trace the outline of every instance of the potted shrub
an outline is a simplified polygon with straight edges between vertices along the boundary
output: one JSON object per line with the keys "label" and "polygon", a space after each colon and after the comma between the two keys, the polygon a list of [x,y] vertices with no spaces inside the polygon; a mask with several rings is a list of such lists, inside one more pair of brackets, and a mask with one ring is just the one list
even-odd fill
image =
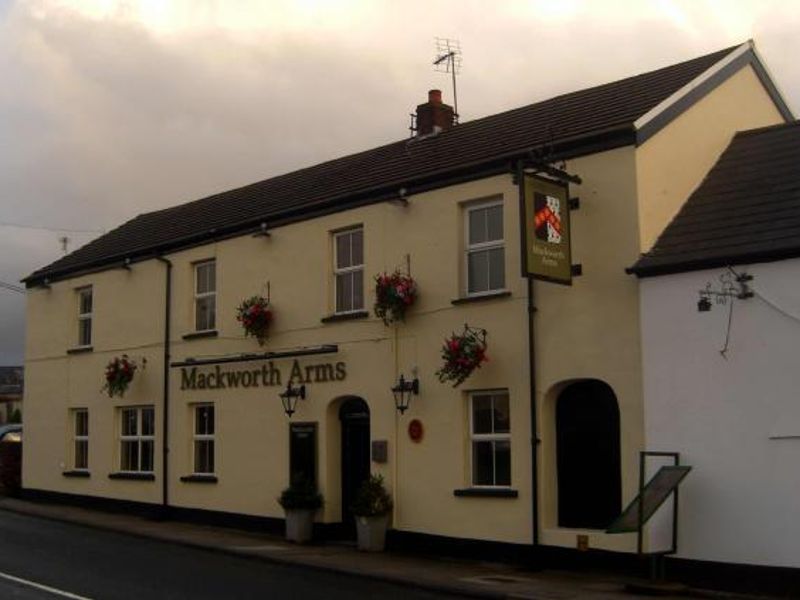
{"label": "potted shrub", "polygon": [[298,543],[305,543],[311,540],[313,531],[313,524],[314,514],[323,504],[323,498],[317,489],[315,483],[305,480],[301,480],[292,484],[284,490],[278,500],[285,512],[286,518],[286,540]]}
{"label": "potted shrub", "polygon": [[357,493],[353,504],[351,508],[356,521],[358,549],[363,551],[378,552],[384,550],[386,533],[388,526],[389,513],[393,506],[392,500],[384,485],[384,481],[382,475],[371,475],[362,484]]}

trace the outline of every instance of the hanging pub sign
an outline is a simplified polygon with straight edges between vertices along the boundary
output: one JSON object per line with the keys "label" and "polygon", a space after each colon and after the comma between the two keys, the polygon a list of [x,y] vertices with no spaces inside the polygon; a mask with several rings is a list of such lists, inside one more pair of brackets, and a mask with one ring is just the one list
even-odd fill
{"label": "hanging pub sign", "polygon": [[521,195],[523,276],[571,286],[572,278],[571,245],[568,192],[567,184],[524,173],[524,182]]}

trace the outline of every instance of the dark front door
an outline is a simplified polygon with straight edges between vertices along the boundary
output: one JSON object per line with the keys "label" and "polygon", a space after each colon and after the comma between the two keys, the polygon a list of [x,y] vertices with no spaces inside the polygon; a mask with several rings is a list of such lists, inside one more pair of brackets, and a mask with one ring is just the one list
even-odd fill
{"label": "dark front door", "polygon": [[342,476],[341,480],[342,486],[341,494],[342,502],[342,520],[345,532],[352,536],[355,530],[355,525],[351,509],[351,505],[362,482],[368,478],[370,473],[370,420],[369,409],[365,401],[359,398],[351,398],[342,405],[340,412],[342,439],[341,438]]}
{"label": "dark front door", "polygon": [[604,529],[620,514],[621,504],[620,434],[619,411],[614,391],[606,384],[598,380],[587,380],[572,384],[559,395],[556,407],[557,476],[558,482],[558,522],[560,527],[598,529]]}
{"label": "dark front door", "polygon": [[297,485],[303,482],[310,482],[317,486],[317,423],[290,423],[290,484]]}

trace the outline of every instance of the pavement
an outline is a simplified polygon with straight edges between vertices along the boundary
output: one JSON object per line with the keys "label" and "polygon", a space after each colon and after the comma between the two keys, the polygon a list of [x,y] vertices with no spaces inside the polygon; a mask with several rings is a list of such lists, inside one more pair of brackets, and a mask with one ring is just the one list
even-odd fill
{"label": "pavement", "polygon": [[[542,600],[629,600],[651,597],[625,592],[625,584],[645,583],[613,574],[597,572],[532,571],[506,564],[416,556],[392,552],[376,553],[360,553],[353,544],[328,542],[319,544],[297,545],[271,535],[176,521],[157,521],[129,514],[103,512],[74,506],[33,502],[4,496],[0,501],[0,509],[17,513],[65,522],[263,561],[372,579],[461,597]],[[724,599],[754,597],[698,590],[687,590],[679,595],[660,595],[666,599],[697,597]]]}

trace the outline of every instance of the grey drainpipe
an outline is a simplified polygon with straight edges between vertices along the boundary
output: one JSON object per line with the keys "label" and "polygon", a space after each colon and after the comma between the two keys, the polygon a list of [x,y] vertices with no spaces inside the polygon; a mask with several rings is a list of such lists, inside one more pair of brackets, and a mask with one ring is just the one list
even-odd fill
{"label": "grey drainpipe", "polygon": [[171,288],[172,262],[162,256],[156,256],[158,260],[166,265],[165,296],[164,356],[163,361],[164,366],[163,383],[162,450],[162,517],[166,518],[169,511],[169,497],[168,493],[169,471],[169,398],[170,346],[171,300]]}

